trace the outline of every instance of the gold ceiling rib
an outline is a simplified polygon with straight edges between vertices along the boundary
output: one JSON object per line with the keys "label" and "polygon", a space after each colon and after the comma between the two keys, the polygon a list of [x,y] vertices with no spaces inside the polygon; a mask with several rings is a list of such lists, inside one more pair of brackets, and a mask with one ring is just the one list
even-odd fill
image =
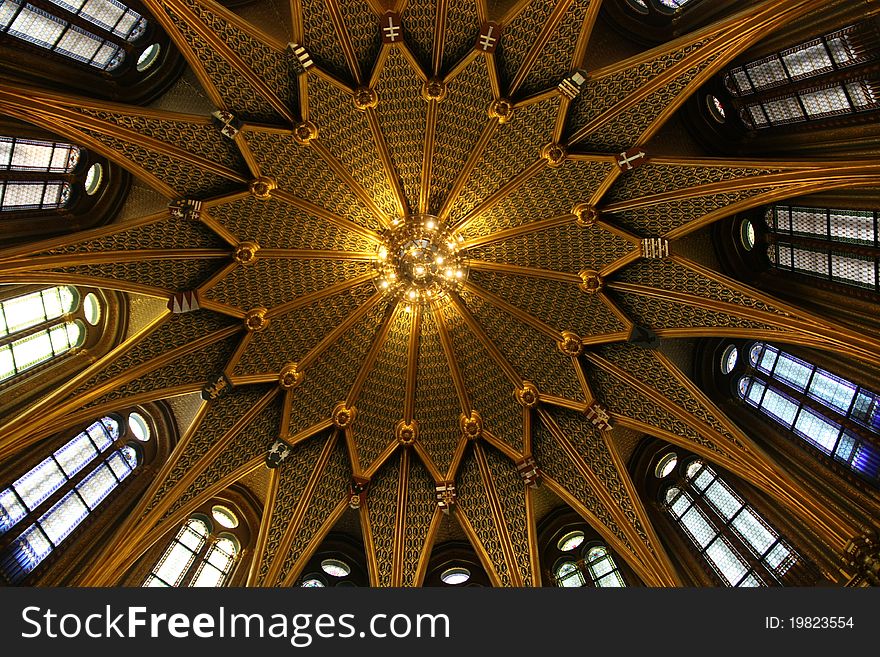
{"label": "gold ceiling rib", "polygon": [[[635,521],[624,513],[622,501],[614,499],[609,492],[607,481],[603,481],[581,457],[576,443],[585,440],[580,433],[564,432],[551,412],[539,408],[539,416],[544,424],[593,491],[600,502],[628,538],[633,551],[643,565],[643,571],[650,572],[653,585],[674,586],[677,582],[675,571],[656,536],[651,536],[646,544],[644,536],[639,535],[650,522],[637,497],[632,495],[635,486],[622,484],[628,477],[625,469],[617,470],[623,488],[629,495],[626,500],[634,512]],[[596,441],[596,446],[603,445],[605,452],[613,454],[613,441],[606,440],[604,435],[600,437],[594,434],[592,438]]]}

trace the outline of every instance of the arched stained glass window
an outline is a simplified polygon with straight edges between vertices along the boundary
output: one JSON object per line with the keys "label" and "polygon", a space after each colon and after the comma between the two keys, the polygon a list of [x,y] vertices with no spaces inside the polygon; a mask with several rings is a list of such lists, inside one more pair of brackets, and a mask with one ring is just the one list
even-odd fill
{"label": "arched stained glass window", "polygon": [[725,74],[725,83],[729,91],[736,96],[748,95],[798,81],[812,78],[876,59],[877,53],[868,36],[871,29],[869,22],[850,26],[794,46],[768,56],[731,69]]}
{"label": "arched stained glass window", "polygon": [[880,293],[880,238],[878,234],[878,212],[871,210],[838,209],[776,205],[768,208],[765,215],[768,232],[768,255],[772,265],[776,268]]}
{"label": "arched stained glass window", "polygon": [[857,474],[875,483],[880,483],[880,451],[866,438],[870,435],[880,435],[880,395],[835,374],[768,344],[757,342],[751,348],[749,354],[749,370],[737,381],[737,389],[743,402],[754,408],[804,442],[848,467]]}
{"label": "arched stained glass window", "polygon": [[665,493],[665,504],[668,511],[697,550],[723,582],[729,586],[744,587],[764,586],[781,583],[781,578],[798,560],[796,553],[761,516],[706,464],[696,459],[687,466],[686,475],[680,485],[668,488]]}
{"label": "arched stained glass window", "polygon": [[0,577],[12,584],[19,583],[71,534],[87,516],[95,511],[108,495],[139,466],[139,454],[133,446],[119,444],[120,426],[116,418],[104,417],[89,426],[0,492],[0,538],[22,524],[28,526],[0,552]]}
{"label": "arched stained glass window", "polygon": [[836,116],[873,110],[880,107],[880,80],[865,79],[830,83],[825,85],[801,89],[756,102],[744,103],[739,110],[744,123],[756,129],[815,120]]}
{"label": "arched stained glass window", "polygon": [[76,168],[82,155],[81,149],[71,144],[44,140],[36,140],[5,136],[0,136],[0,211],[6,212],[39,209],[56,209],[65,207],[70,203],[71,195],[71,174]]}
{"label": "arched stained glass window", "polygon": [[175,587],[179,586],[202,587],[219,587],[225,584],[232,572],[240,552],[239,541],[230,533],[214,534],[210,521],[201,517],[194,517],[186,521],[165,551],[143,584],[146,587]]}
{"label": "arched stained glass window", "polygon": [[57,286],[14,297],[0,302],[0,383],[70,351],[84,342],[86,335],[85,325],[80,317],[80,295],[76,288],[69,286]]}
{"label": "arched stained glass window", "polygon": [[581,587],[589,585],[602,588],[611,587],[625,587],[626,584],[608,548],[603,545],[593,544],[579,551],[580,559],[568,558],[562,558],[556,562],[553,573],[557,587]]}
{"label": "arched stained glass window", "polygon": [[616,564],[608,549],[603,546],[594,546],[587,551],[587,566],[593,582],[596,587],[624,587],[625,584]]}
{"label": "arched stained glass window", "polygon": [[23,0],[0,0],[0,32],[79,62],[92,66],[104,71],[112,71],[118,68],[127,57],[126,44],[135,41],[146,31],[147,21],[139,14],[116,0],[51,0],[51,12]]}

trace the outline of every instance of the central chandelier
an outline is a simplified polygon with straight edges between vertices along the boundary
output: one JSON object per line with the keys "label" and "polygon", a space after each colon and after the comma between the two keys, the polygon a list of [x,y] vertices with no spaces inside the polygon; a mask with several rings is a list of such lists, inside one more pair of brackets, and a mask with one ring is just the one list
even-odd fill
{"label": "central chandelier", "polygon": [[442,298],[450,292],[460,289],[467,276],[466,262],[458,252],[464,238],[448,229],[434,215],[418,214],[391,221],[392,225],[383,235],[383,241],[377,251],[375,265],[377,275],[375,281],[379,289],[408,303],[425,303]]}

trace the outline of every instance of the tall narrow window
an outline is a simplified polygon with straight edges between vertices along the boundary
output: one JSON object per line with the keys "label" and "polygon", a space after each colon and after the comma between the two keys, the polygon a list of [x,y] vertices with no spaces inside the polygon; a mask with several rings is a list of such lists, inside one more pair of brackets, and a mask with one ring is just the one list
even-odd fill
{"label": "tall narrow window", "polygon": [[749,95],[802,80],[814,78],[835,71],[848,68],[876,59],[878,55],[870,36],[874,28],[873,22],[867,21],[815,38],[782,51],[731,69],[726,74],[724,80],[729,91],[736,96]]}
{"label": "tall narrow window", "polygon": [[667,488],[664,498],[666,509],[697,550],[721,580],[728,586],[745,587],[765,586],[782,583],[782,577],[798,560],[796,553],[763,518],[705,463],[696,459],[687,465],[681,484]]}
{"label": "tall narrow window", "polygon": [[880,108],[880,81],[868,66],[880,56],[877,46],[879,33],[876,20],[870,19],[810,40],[779,52],[730,69],[724,76],[724,82],[745,125],[756,129],[815,120],[846,114],[852,114]]}
{"label": "tall narrow window", "polygon": [[556,560],[553,572],[556,585],[560,587],[582,587],[587,585],[602,588],[627,586],[613,557],[606,546],[593,544],[583,547],[584,535],[582,531],[574,531],[567,534],[560,539],[557,545],[558,550],[566,555]]}
{"label": "tall narrow window", "polygon": [[0,384],[24,372],[61,356],[82,345],[86,336],[86,324],[91,322],[95,315],[86,316],[84,310],[94,310],[97,300],[92,294],[88,296],[89,303],[85,309],[77,289],[70,286],[56,286],[0,301]]}
{"label": "tall narrow window", "polygon": [[854,210],[776,205],[767,209],[765,216],[768,233],[768,255],[772,265],[776,268],[880,293],[880,238],[878,234],[878,212],[871,210]]}
{"label": "tall narrow window", "polygon": [[56,209],[66,207],[71,199],[71,179],[69,175],[76,169],[81,157],[81,151],[78,147],[65,143],[0,136],[0,211],[16,211],[36,209]]}
{"label": "tall narrow window", "polygon": [[147,27],[147,20],[117,0],[49,0],[52,11],[47,11],[23,0],[0,0],[0,32],[76,61],[92,66],[104,71],[112,71],[118,68],[126,58],[130,43],[135,41],[143,35]]}
{"label": "tall narrow window", "polygon": [[771,345],[759,342],[752,345],[749,351],[748,370],[738,379],[737,388],[741,400],[811,447],[845,465],[855,473],[875,484],[880,484],[880,452],[868,437],[880,437],[880,395]]}
{"label": "tall narrow window", "polygon": [[227,583],[237,561],[240,551],[239,539],[230,531],[214,532],[215,523],[225,530],[234,530],[239,524],[237,515],[225,505],[214,505],[211,510],[212,520],[199,514],[186,521],[165,551],[143,584],[146,587],[219,587]]}
{"label": "tall narrow window", "polygon": [[830,83],[825,85],[800,89],[763,100],[741,104],[740,116],[747,125],[757,129],[826,118],[841,115],[852,114],[880,108],[880,79],[863,79]]}
{"label": "tall narrow window", "polygon": [[[19,583],[70,536],[87,517],[96,511],[109,494],[121,484],[140,464],[139,450],[133,444],[120,442],[120,423],[112,417],[103,417],[75,436],[0,492],[0,546],[0,577],[12,584]],[[27,527],[17,535],[12,531],[22,526]],[[4,540],[7,535],[16,536],[11,541]],[[150,440],[148,435],[139,441]]]}

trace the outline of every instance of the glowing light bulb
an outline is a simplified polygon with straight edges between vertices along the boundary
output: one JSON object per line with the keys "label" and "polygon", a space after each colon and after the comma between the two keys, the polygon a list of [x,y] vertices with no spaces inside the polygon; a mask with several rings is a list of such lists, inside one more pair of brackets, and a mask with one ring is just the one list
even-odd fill
{"label": "glowing light bulb", "polygon": [[451,268],[447,268],[444,273],[447,278],[452,278],[454,275],[454,270]]}
{"label": "glowing light bulb", "polygon": [[415,273],[418,275],[424,275],[425,271],[426,271],[424,266],[420,265],[419,265],[415,267]]}
{"label": "glowing light bulb", "polygon": [[382,260],[386,260],[388,256],[388,252],[387,248],[383,246],[379,250],[378,254],[380,259]]}
{"label": "glowing light bulb", "polygon": [[429,230],[433,230],[436,226],[435,222],[432,220],[428,220],[425,225],[425,227]]}
{"label": "glowing light bulb", "polygon": [[414,289],[410,289],[408,293],[408,297],[411,299],[415,299],[417,295],[417,293]]}
{"label": "glowing light bulb", "polygon": [[443,256],[441,255],[437,255],[435,259],[435,263],[439,265],[443,264],[445,260]]}
{"label": "glowing light bulb", "polygon": [[463,278],[463,272],[460,270],[456,270],[455,275],[455,277],[459,279]]}
{"label": "glowing light bulb", "polygon": [[389,281],[387,280],[382,280],[381,282],[381,286],[383,289],[387,289],[390,285]]}

